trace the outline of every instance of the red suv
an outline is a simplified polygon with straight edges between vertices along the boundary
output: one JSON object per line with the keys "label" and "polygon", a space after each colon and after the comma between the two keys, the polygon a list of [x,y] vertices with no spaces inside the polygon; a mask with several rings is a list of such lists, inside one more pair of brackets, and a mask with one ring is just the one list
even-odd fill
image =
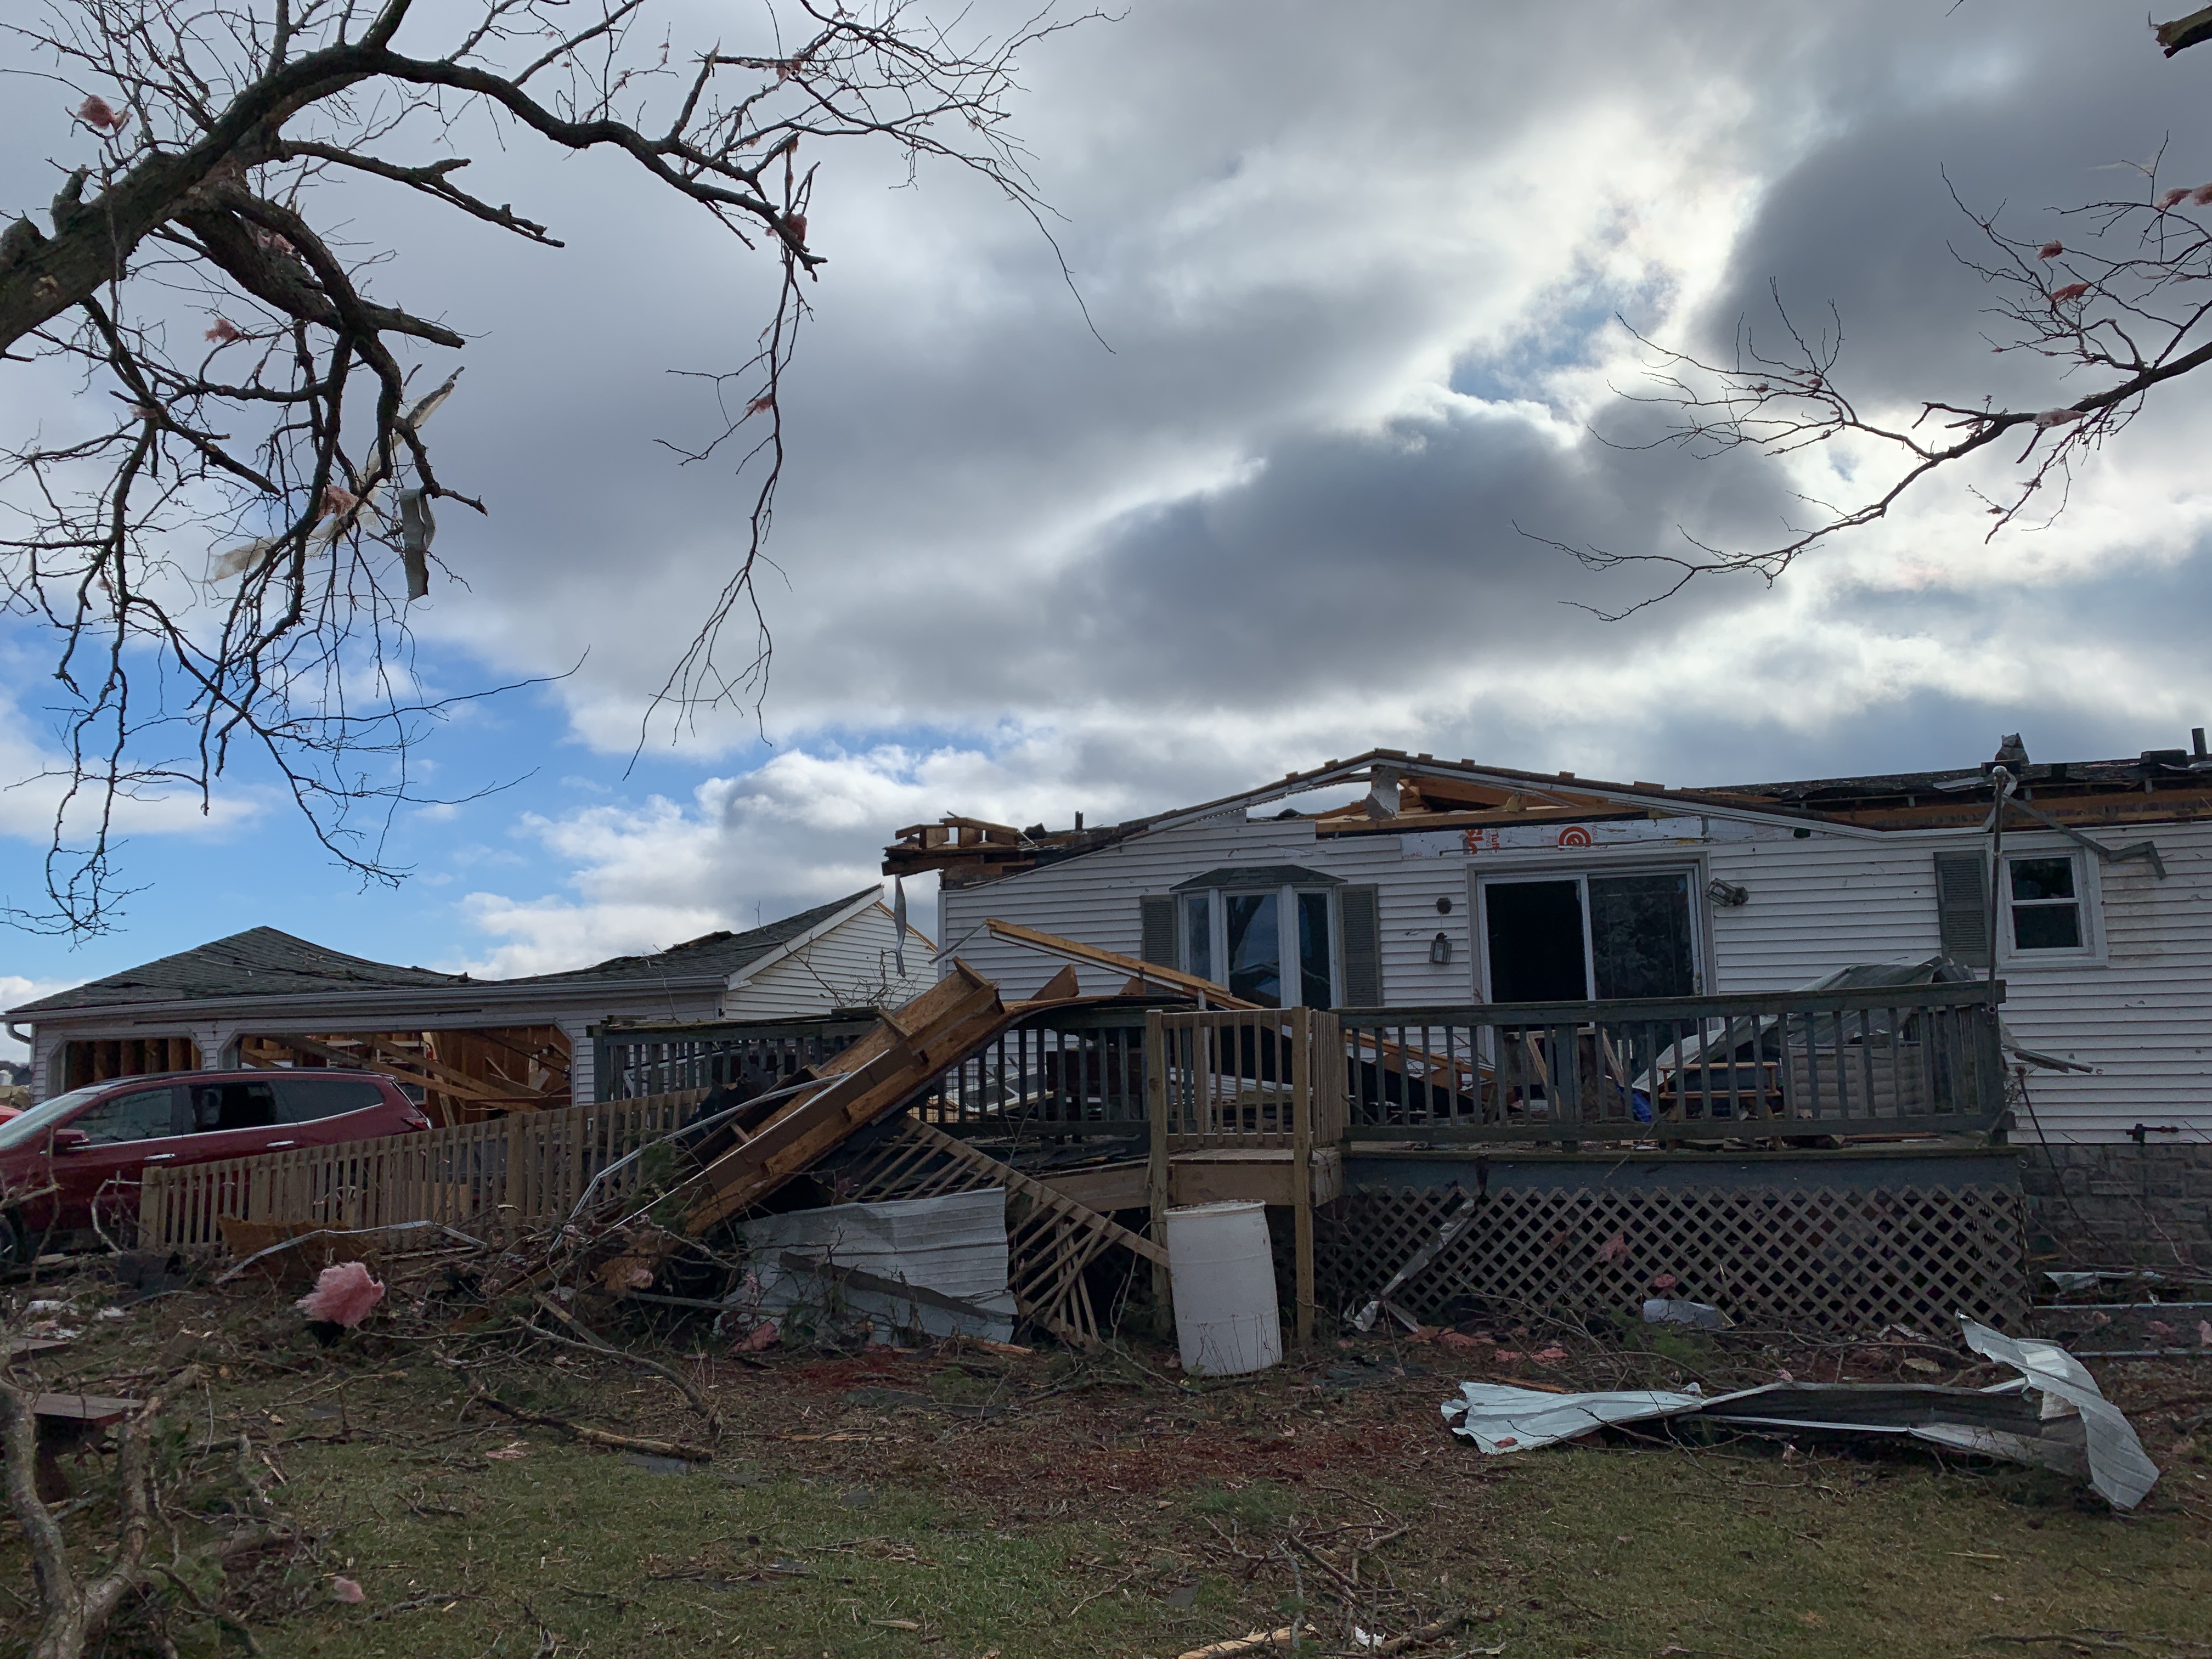
{"label": "red suv", "polygon": [[307,1146],[328,1145],[430,1128],[424,1113],[388,1078],[359,1072],[302,1069],[184,1073],[112,1080],[65,1093],[0,1123],[0,1259],[27,1255],[45,1243],[98,1227],[115,1239],[117,1224],[135,1220],[143,1170],[231,1158]]}

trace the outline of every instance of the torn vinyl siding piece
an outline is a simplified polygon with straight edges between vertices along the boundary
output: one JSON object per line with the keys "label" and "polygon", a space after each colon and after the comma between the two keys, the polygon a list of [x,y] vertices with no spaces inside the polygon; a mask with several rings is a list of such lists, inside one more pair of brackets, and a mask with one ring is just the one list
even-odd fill
{"label": "torn vinyl siding piece", "polygon": [[1001,1341],[1011,1340],[1016,1308],[1009,1286],[1005,1188],[993,1188],[927,1199],[834,1206],[771,1216],[741,1224],[737,1230],[745,1243],[751,1284],[731,1300],[733,1308],[782,1319],[797,1308],[823,1309],[834,1300],[848,1314],[870,1318],[884,1340],[915,1328],[938,1337],[966,1334]]}

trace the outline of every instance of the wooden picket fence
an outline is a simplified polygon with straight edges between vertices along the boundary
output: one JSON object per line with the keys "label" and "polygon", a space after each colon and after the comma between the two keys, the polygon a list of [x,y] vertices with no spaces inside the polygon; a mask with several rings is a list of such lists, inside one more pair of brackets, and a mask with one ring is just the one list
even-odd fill
{"label": "wooden picket fence", "polygon": [[[143,1249],[194,1249],[222,1244],[220,1218],[312,1224],[352,1231],[434,1220],[465,1230],[543,1219],[572,1210],[596,1175],[654,1137],[677,1128],[708,1091],[695,1089],[639,1098],[592,1103],[399,1135],[146,1171],[141,1194],[137,1243]],[[635,1182],[641,1166],[633,1164],[601,1184],[601,1193],[619,1193]]]}

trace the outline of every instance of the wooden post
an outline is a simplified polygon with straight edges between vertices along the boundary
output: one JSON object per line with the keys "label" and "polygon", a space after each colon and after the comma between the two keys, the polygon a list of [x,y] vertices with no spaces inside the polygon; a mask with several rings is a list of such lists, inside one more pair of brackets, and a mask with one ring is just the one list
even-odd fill
{"label": "wooden post", "polygon": [[[1165,1217],[1170,1197],[1168,1143],[1168,1047],[1160,1010],[1146,1011],[1145,1078],[1151,1133],[1147,1178],[1151,1219],[1148,1237],[1164,1251],[1166,1247]],[[1156,1260],[1152,1266],[1152,1288],[1163,1337],[1168,1333],[1172,1296],[1171,1264]]]}
{"label": "wooden post", "polygon": [[1295,1242],[1295,1289],[1297,1336],[1301,1347],[1310,1346],[1313,1339],[1315,1308],[1314,1220],[1312,1201],[1312,1164],[1315,1120],[1317,1099],[1315,1048],[1310,1011],[1301,1006],[1291,1011],[1294,1075],[1290,1103],[1292,1113],[1291,1188]]}

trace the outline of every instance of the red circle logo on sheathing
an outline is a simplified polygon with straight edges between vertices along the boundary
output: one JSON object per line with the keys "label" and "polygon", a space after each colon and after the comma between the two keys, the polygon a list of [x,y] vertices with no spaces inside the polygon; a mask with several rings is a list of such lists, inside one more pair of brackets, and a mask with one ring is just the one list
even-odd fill
{"label": "red circle logo on sheathing", "polygon": [[1589,847],[1591,843],[1591,837],[1588,830],[1581,826],[1570,826],[1562,830],[1558,838],[1557,845],[1560,847]]}

